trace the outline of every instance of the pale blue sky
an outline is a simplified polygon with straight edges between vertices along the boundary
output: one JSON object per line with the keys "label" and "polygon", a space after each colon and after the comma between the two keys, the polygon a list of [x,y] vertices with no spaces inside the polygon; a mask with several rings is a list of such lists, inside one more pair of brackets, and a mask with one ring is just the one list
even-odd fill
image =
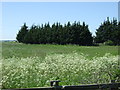
{"label": "pale blue sky", "polygon": [[116,2],[5,2],[3,3],[2,4],[2,40],[9,40],[13,39],[14,40],[16,39],[16,35],[23,24],[25,22],[29,27],[33,24],[37,25],[42,24],[49,22],[51,24],[58,21],[59,22],[62,24],[64,24],[68,22],[69,20],[72,24],[75,21],[79,21],[82,23],[84,20],[89,26],[90,31],[94,34],[96,30],[103,21],[106,20],[106,17],[110,17],[111,21],[113,17],[114,17],[118,19],[118,3]]}

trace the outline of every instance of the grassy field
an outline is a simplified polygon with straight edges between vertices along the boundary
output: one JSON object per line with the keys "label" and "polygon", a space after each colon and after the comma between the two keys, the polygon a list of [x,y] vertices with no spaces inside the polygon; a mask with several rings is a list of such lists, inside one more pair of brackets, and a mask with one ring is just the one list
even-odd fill
{"label": "grassy field", "polygon": [[119,55],[118,54],[118,47],[116,46],[87,46],[67,45],[29,45],[13,42],[3,42],[2,45],[2,84],[3,88],[23,88],[38,87],[49,86],[49,81],[52,80],[59,80],[63,81],[59,84],[64,85],[76,85],[85,84],[104,83],[108,83],[112,80],[114,80],[119,83],[120,79],[120,72],[118,60]]}
{"label": "grassy field", "polygon": [[36,44],[32,45],[28,44],[29,45],[13,42],[3,42],[2,45],[2,54],[3,58],[10,58],[14,56],[15,57],[20,57],[18,58],[24,57],[22,58],[31,57],[35,57],[35,56],[44,58],[47,54],[66,54],[74,52],[86,54],[84,55],[87,55],[88,58],[93,58],[94,56],[99,57],[103,56],[107,53],[109,53],[113,55],[118,55],[118,46],[85,46],[69,45],[50,45],[46,44],[45,46],[45,44],[39,45],[34,45]]}

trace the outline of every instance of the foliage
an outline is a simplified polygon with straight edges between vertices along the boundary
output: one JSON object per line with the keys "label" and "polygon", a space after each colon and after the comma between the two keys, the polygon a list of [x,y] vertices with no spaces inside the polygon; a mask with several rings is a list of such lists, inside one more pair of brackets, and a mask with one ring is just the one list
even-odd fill
{"label": "foliage", "polygon": [[108,45],[113,46],[114,45],[113,41],[109,40],[107,41],[106,42],[105,40],[104,45]]}
{"label": "foliage", "polygon": [[115,45],[120,45],[120,22],[117,22],[117,20],[113,18],[114,19],[110,22],[109,18],[108,16],[107,21],[104,21],[96,31],[96,35],[95,40],[96,43],[103,43],[109,40],[111,40],[114,44]]}
{"label": "foliage", "polygon": [[[52,80],[59,80],[63,81],[59,84],[64,85],[76,85],[85,84],[104,83],[108,83],[112,80],[116,80],[117,83],[120,78],[120,76],[119,65],[117,59],[118,61],[118,46],[88,46],[68,45],[56,45],[42,44],[38,45],[34,44],[25,44],[14,42],[3,42],[2,45],[2,57],[0,60],[2,60],[2,66],[0,69],[2,69],[0,73],[2,73],[2,82],[3,88],[27,88],[45,86],[49,86],[49,81]],[[110,53],[111,54],[106,54],[106,53]]]}
{"label": "foliage", "polygon": [[[54,23],[51,27],[49,24],[50,23],[48,23],[44,25],[43,24],[40,26],[32,25],[32,26],[25,35],[23,35],[20,34],[22,33],[24,34],[24,29],[22,28],[26,26],[24,25],[18,33],[17,38],[18,41],[23,43],[30,44],[71,44],[86,45],[91,45],[93,44],[93,40],[92,35],[88,28],[88,26],[87,24],[86,26],[84,21],[82,26],[80,23],[81,22],[77,22],[76,24],[76,21],[72,24],[69,22],[66,24],[64,26],[57,22],[58,23]],[[24,36],[24,40],[23,38],[22,41],[19,40],[20,37],[23,37]]]}
{"label": "foliage", "polygon": [[3,75],[2,78],[2,82],[3,88],[27,88],[34,87],[49,86],[49,81],[52,80],[59,80],[63,81],[60,83],[63,85],[76,85],[85,84],[104,83],[108,83],[112,80],[114,80],[119,83],[120,79],[120,71],[118,61],[118,56],[114,56],[109,54],[106,54],[102,57],[95,57],[91,60],[87,59],[85,54],[79,54],[75,52],[74,52],[70,54],[49,54],[45,57],[44,61],[42,58],[35,56],[37,57],[33,57],[21,58],[13,57],[6,59],[3,58],[2,71]]}
{"label": "foliage", "polygon": [[28,28],[26,25],[26,23],[24,23],[24,24],[21,28],[17,35],[16,40],[17,38],[18,42],[24,42],[24,38],[26,35],[28,31],[27,27]]}
{"label": "foliage", "polygon": [[71,24],[69,21],[67,24],[62,25],[58,22],[55,23],[51,25],[50,26],[49,22],[41,25],[33,25],[28,29],[25,22],[24,24],[19,31],[16,37],[17,41],[21,43],[32,44],[58,44],[62,45],[67,44],[73,44],[87,46],[97,45],[97,43],[103,43],[108,41],[108,40],[112,41],[114,45],[120,45],[120,22],[113,18],[110,22],[109,17],[107,17],[107,20],[102,23],[101,24],[97,30],[96,28],[96,36],[93,36],[92,38],[92,34],[89,30],[88,25],[84,24],[86,23],[84,21],[81,25],[80,22],[75,22]]}

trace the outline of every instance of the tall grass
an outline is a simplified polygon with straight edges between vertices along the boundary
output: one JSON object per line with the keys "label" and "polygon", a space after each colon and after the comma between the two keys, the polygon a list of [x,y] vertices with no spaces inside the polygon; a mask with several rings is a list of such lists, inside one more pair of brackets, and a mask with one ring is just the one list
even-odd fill
{"label": "tall grass", "polygon": [[101,57],[94,57],[90,60],[91,59],[88,59],[86,55],[81,53],[73,52],[74,53],[64,54],[47,54],[44,59],[40,57],[36,56],[34,57],[28,57],[24,58],[24,57],[19,58],[14,56],[10,58],[3,58],[2,69],[2,75],[3,73],[2,80],[2,84],[3,88],[25,88],[36,87],[49,86],[49,81],[52,80],[62,80],[61,85],[76,85],[85,84],[104,83],[108,83],[112,81],[110,80],[116,80],[114,81],[119,82],[120,80],[120,69],[118,61],[118,55],[116,55],[114,56],[108,53]]}
{"label": "tall grass", "polygon": [[107,53],[111,53],[113,55],[118,55],[118,46],[86,46],[70,45],[57,45],[41,44],[37,44],[39,45],[34,44],[32,45],[28,44],[24,44],[13,42],[3,42],[2,45],[2,57],[7,58],[12,58],[13,56],[21,58],[34,57],[38,56],[37,57],[45,58],[47,54],[52,54],[50,53],[55,54],[55,53],[60,54],[68,54],[74,51],[76,51],[78,53],[82,53],[89,56],[86,57],[90,59],[93,58],[95,56],[100,57],[104,56]]}

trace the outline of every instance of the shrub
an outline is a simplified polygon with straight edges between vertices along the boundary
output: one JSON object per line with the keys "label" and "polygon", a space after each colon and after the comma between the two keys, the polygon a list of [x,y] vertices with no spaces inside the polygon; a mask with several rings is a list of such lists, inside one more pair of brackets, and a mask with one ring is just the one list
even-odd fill
{"label": "shrub", "polygon": [[113,46],[114,45],[113,41],[109,40],[107,41],[106,42],[105,40],[104,45],[108,45]]}

